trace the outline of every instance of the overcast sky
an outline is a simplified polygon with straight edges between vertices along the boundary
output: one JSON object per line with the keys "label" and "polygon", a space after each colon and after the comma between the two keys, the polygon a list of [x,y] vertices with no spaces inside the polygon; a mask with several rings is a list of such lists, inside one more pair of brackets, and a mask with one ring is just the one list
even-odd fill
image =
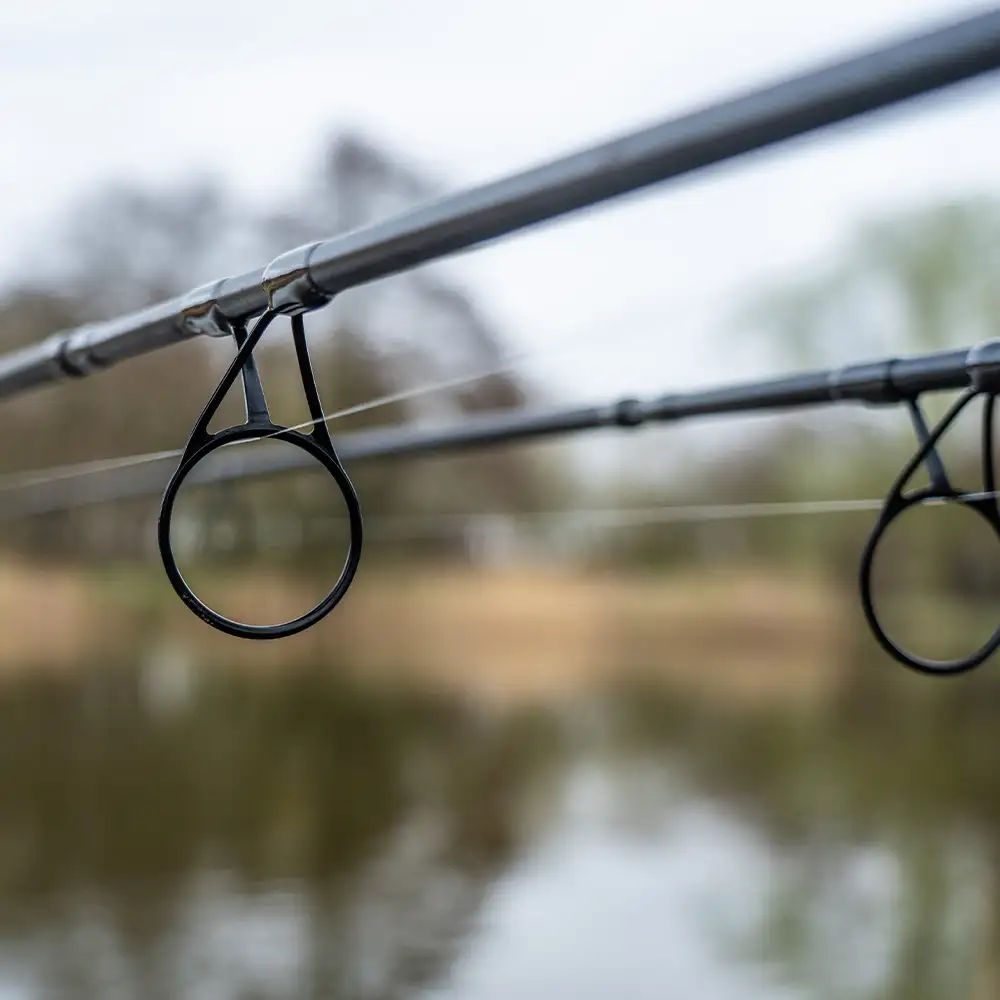
{"label": "overcast sky", "polygon": [[[752,0],[502,0],[285,0],[281,4],[226,0],[118,0],[37,0],[0,4],[0,191],[0,273],[14,274],[26,245],[72,200],[100,182],[116,179],[162,184],[197,172],[223,176],[242,196],[265,201],[297,188],[332,130],[352,125],[454,186],[489,179],[841,54],[984,6],[960,0]],[[997,188],[1000,175],[1000,84],[988,79],[791,144],[540,229],[460,258],[453,268],[483,299],[516,345],[540,345],[580,334],[607,333],[606,348],[558,360],[566,384],[582,395],[663,390],[716,377],[710,328],[733,290],[791,273],[829,252],[860,219],[899,207]]]}

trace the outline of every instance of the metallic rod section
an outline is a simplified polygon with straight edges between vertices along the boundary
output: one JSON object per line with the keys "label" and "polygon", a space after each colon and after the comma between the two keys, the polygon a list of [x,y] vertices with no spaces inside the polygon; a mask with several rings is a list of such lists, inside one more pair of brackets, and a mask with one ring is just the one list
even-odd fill
{"label": "metallic rod section", "polygon": [[340,291],[489,241],[524,228],[777,143],[1000,68],[1000,10],[995,9],[737,97],[502,180],[444,198],[375,225],[286,253],[264,268],[208,284],[184,296],[118,319],[59,333],[33,347],[0,356],[0,398],[8,397],[67,376],[82,376],[119,361],[201,334],[225,333],[225,321],[259,315],[269,305],[288,311],[316,308]]}
{"label": "metallic rod section", "polygon": [[[546,409],[541,411],[503,411],[472,414],[444,427],[397,426],[356,432],[334,440],[338,453],[347,466],[355,462],[446,454],[606,428],[632,429],[648,423],[669,423],[707,416],[780,410],[848,402],[872,405],[890,405],[926,392],[967,388],[974,378],[990,377],[1000,387],[1000,340],[972,347],[903,359],[886,359],[786,377],[735,384],[721,388],[668,394],[646,401],[628,398],[597,406]],[[0,520],[40,514],[161,492],[176,463],[173,459],[36,484],[0,493]],[[315,461],[297,448],[282,449],[280,454],[243,444],[218,453],[210,469],[193,472],[191,482],[231,481],[293,471]]]}
{"label": "metallic rod section", "polygon": [[1000,11],[993,11],[734,98],[504,180],[446,198],[370,228],[317,244],[307,255],[307,273],[313,285],[329,294],[430,261],[515,231],[732,158],[858,116],[1000,67]]}

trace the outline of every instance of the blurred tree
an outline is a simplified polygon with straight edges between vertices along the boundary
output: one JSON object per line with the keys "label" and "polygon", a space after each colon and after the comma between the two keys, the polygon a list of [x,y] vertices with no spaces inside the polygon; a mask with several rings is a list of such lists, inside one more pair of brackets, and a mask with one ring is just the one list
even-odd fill
{"label": "blurred tree", "polygon": [[[1000,200],[984,197],[932,206],[875,220],[860,227],[839,255],[817,272],[762,294],[743,314],[742,321],[784,364],[828,366],[878,356],[942,350],[1000,336]],[[916,441],[904,415],[889,424],[879,414],[854,411],[851,415],[823,413],[825,487],[836,496],[880,494]],[[921,550],[953,588],[970,579],[968,554],[946,519],[925,519]],[[967,419],[951,430],[940,446],[958,483],[977,484],[978,424]],[[802,449],[785,451],[786,496],[815,495],[817,466],[814,441],[812,454]],[[843,530],[855,535],[854,526],[826,519],[821,532],[812,532],[828,562],[848,571],[841,554],[853,550],[844,543]],[[948,400],[930,399],[923,402],[932,415],[942,410]],[[979,585],[988,590],[998,582],[991,575]]]}
{"label": "blurred tree", "polygon": [[[737,309],[731,336],[757,343],[778,370],[837,365],[879,356],[940,350],[1000,336],[1000,201],[986,197],[932,206],[875,220],[861,226],[830,261],[800,276],[790,276]],[[905,413],[857,408],[797,414],[767,425],[712,463],[701,463],[677,490],[673,500],[683,503],[862,497],[879,496],[916,443]],[[840,516],[752,521],[728,525],[723,555],[818,562],[847,580],[854,578],[858,553],[871,516]],[[699,563],[715,554],[722,529],[714,523],[705,533],[686,526],[637,528],[618,552],[619,558],[655,564],[687,558]],[[919,540],[919,558],[936,567],[939,578],[956,592],[971,587],[985,593],[999,585],[994,574],[971,573],[969,538],[956,537],[952,518],[926,518],[932,527]],[[947,435],[941,446],[956,481],[977,488],[979,472],[974,447],[979,427],[971,415]],[[656,498],[634,494],[631,503],[663,502],[662,486],[658,484]],[[932,414],[947,401],[930,399],[926,405]]]}
{"label": "blurred tree", "polygon": [[65,259],[55,264],[63,270],[60,283],[69,289],[97,315],[111,316],[167,298],[218,276],[220,257],[232,256],[229,244],[240,212],[217,184],[203,180],[160,193],[122,185],[107,186],[71,210],[62,235]]}
{"label": "blurred tree", "polygon": [[810,275],[788,281],[756,298],[737,318],[742,332],[751,331],[774,349],[782,362],[825,365],[896,352],[933,351],[1000,336],[1000,201],[985,197],[924,208],[875,220],[860,227],[837,257]]}
{"label": "blurred tree", "polygon": [[[144,306],[227,272],[242,270],[297,244],[376,221],[436,192],[437,186],[412,168],[356,135],[334,139],[323,156],[316,182],[283,206],[260,212],[234,202],[218,184],[202,180],[164,193],[111,185],[71,211],[57,242],[62,256],[45,258],[46,288],[10,288],[0,311],[0,341],[6,348],[31,343],[61,329]],[[502,368],[504,356],[499,333],[444,268],[424,268],[349,292],[308,322],[322,395],[331,412],[421,384]],[[2,405],[9,427],[18,429],[0,439],[0,469],[35,467],[179,447],[218,377],[230,346],[198,340],[122,364],[88,380],[56,386]],[[367,506],[381,511],[438,510],[448,501],[506,509],[536,506],[546,484],[538,467],[525,457],[512,453],[439,464],[432,470],[415,462],[357,469],[357,484]],[[34,549],[96,548],[101,554],[135,552],[147,535],[156,500],[117,505],[42,518],[18,528],[19,544]],[[333,433],[384,422],[457,419],[477,409],[524,406],[529,392],[514,374],[500,373],[458,389],[428,394],[338,421]],[[277,418],[291,422],[306,418],[289,341],[280,324],[263,340],[260,351],[270,402]],[[239,400],[233,392],[219,419],[238,419]]]}

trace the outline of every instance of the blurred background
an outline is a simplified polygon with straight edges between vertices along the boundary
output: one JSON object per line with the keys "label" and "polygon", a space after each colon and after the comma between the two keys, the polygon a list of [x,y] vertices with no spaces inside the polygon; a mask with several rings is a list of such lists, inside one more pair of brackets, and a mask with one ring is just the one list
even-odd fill
{"label": "blurred background", "polygon": [[[155,549],[156,496],[0,524],[0,998],[573,997],[985,998],[1000,995],[1000,786],[993,745],[1000,692],[994,666],[946,683],[909,675],[877,650],[856,603],[856,567],[874,512],[665,523],[665,506],[881,497],[914,445],[905,412],[850,408],[599,434],[459,456],[351,466],[369,529],[363,566],[347,600],[314,630],[281,642],[253,644],[210,630],[170,590]],[[278,9],[218,0],[161,5],[45,0],[0,7],[0,346],[6,351],[258,265],[283,251],[878,42],[981,7],[955,0],[621,2],[288,1]],[[1000,89],[990,78],[603,207],[458,258],[351,291],[306,322],[327,410],[488,369],[495,375],[335,420],[334,435],[373,426],[454,422],[475,411],[607,400],[970,343],[1000,334]],[[343,549],[343,512],[320,474],[306,472],[183,491],[175,544],[197,593],[231,616],[267,622],[301,613],[334,582]],[[0,405],[0,473],[180,448],[233,350],[203,338]],[[1000,608],[995,538],[967,513],[937,508],[906,515],[890,537],[875,580],[893,635],[930,656],[967,652],[993,630]],[[274,418],[288,423],[305,417],[287,326],[276,323],[257,352]],[[978,489],[977,420],[970,414],[942,446],[955,480]],[[219,422],[240,418],[235,397]]]}

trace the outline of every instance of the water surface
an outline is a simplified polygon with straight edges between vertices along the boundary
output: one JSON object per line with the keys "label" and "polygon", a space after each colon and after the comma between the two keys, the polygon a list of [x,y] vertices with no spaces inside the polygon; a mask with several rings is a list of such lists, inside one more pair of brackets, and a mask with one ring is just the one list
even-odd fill
{"label": "water surface", "polygon": [[983,997],[995,995],[995,870],[1000,814],[990,705],[920,712],[865,701],[816,716],[702,710],[645,689],[555,707],[491,712],[423,694],[364,690],[326,670],[294,671],[266,680],[219,672],[198,676],[162,664],[148,669],[104,668],[67,676],[10,681],[0,692],[0,998],[106,998],[409,997],[446,998],[751,997]]}

